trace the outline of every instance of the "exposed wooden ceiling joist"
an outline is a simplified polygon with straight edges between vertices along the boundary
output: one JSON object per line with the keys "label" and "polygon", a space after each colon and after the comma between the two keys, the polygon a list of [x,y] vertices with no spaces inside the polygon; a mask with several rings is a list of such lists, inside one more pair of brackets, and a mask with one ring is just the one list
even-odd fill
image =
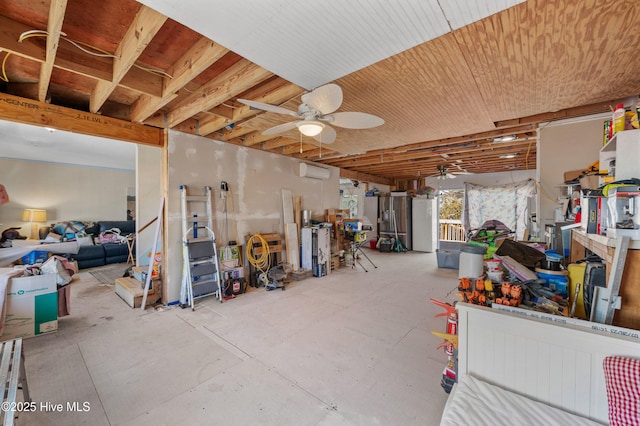
{"label": "exposed wooden ceiling joist", "polygon": [[[76,109],[78,118],[87,111],[99,111],[104,120],[115,118],[146,127],[168,128],[319,163],[394,182],[431,173],[438,164],[459,164],[476,172],[519,170],[535,167],[535,144],[521,140],[535,138],[540,123],[604,112],[640,93],[637,47],[640,41],[640,3],[631,0],[609,1],[585,0],[529,0],[347,75],[335,81],[343,90],[344,100],[338,111],[361,111],[381,116],[386,124],[374,129],[357,130],[338,128],[336,142],[326,146],[305,137],[300,153],[300,134],[295,130],[283,134],[263,135],[265,129],[294,119],[285,115],[254,110],[236,101],[239,97],[297,110],[305,90],[234,52],[216,40],[211,40],[133,0],[45,0],[41,2],[3,0],[0,10],[0,58],[2,67],[0,93],[22,97],[21,103],[45,99],[55,106]],[[361,12],[360,19],[387,12],[390,6],[381,1]],[[516,134],[520,141],[498,147],[489,142],[496,136]],[[98,57],[80,50],[72,42],[117,56]],[[18,39],[29,30],[47,31],[50,36]],[[260,31],[278,31],[266,22]],[[513,152],[515,158],[498,158]],[[615,57],[615,73],[610,59]],[[341,28],[327,29],[339,33]]]}
{"label": "exposed wooden ceiling joist", "polygon": [[167,18],[151,9],[143,6],[136,15],[132,24],[118,46],[115,53],[115,57],[113,61],[113,73],[112,82],[98,81],[91,95],[90,102],[90,112],[98,112],[104,103],[137,60],[140,55],[163,25]]}

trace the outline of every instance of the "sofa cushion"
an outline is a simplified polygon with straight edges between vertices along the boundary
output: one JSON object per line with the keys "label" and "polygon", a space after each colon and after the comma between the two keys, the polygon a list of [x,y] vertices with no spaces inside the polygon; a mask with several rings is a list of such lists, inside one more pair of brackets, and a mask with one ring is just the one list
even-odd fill
{"label": "sofa cushion", "polygon": [[99,229],[99,233],[106,231],[113,228],[117,228],[121,230],[121,235],[135,234],[136,231],[135,226],[135,220],[130,220],[126,221],[98,221]]}
{"label": "sofa cushion", "polygon": [[106,243],[101,245],[105,251],[105,260],[107,264],[116,263],[120,263],[127,262],[129,252],[127,243]]}
{"label": "sofa cushion", "polygon": [[99,245],[94,246],[85,246],[79,247],[78,253],[70,256],[77,261],[79,269],[83,269],[91,267],[102,266],[106,264],[105,251],[103,247]]}
{"label": "sofa cushion", "polygon": [[72,256],[76,260],[84,260],[98,258],[103,258],[104,260],[105,255],[105,251],[103,247],[99,245],[91,246],[83,246],[79,247],[78,253]]}

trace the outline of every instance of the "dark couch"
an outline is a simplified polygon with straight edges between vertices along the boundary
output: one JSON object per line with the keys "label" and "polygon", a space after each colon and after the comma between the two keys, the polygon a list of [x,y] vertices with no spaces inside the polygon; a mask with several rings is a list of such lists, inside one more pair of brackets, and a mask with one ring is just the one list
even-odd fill
{"label": "dark couch", "polygon": [[[100,233],[115,228],[120,229],[122,236],[136,233],[134,220],[127,221],[97,221],[93,227],[85,228],[85,232],[94,237],[95,245],[91,245],[81,246],[77,254],[69,254],[65,256],[76,261],[79,269],[82,269],[99,266],[103,266],[107,264],[127,262],[129,251],[126,243],[104,243],[100,244],[98,237]],[[45,239],[48,234],[51,230],[51,227],[44,227],[39,229],[39,235],[41,240]]]}

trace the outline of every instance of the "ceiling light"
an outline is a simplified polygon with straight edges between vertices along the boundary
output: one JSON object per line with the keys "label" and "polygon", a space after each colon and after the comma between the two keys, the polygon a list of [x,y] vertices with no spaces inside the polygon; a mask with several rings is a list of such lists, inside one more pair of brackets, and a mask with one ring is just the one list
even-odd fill
{"label": "ceiling light", "polygon": [[324,124],[317,121],[302,121],[296,124],[296,125],[302,134],[306,136],[312,137],[317,135],[321,133],[324,128]]}
{"label": "ceiling light", "polygon": [[516,135],[504,135],[506,136],[497,137],[493,139],[493,142],[508,142],[513,141],[517,139]]}
{"label": "ceiling light", "polygon": [[519,155],[517,154],[505,154],[507,155],[502,155],[498,158],[503,159],[510,159],[515,158]]}

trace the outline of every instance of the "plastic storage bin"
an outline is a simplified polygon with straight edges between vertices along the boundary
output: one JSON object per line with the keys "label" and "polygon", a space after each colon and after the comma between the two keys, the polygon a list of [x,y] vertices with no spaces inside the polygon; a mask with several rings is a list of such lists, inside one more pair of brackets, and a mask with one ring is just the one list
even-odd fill
{"label": "plastic storage bin", "polygon": [[460,252],[452,250],[444,250],[436,249],[437,260],[438,268],[453,269],[459,269]]}
{"label": "plastic storage bin", "polygon": [[486,247],[470,244],[466,244],[461,247],[460,259],[459,278],[469,277],[467,278],[476,278],[481,277],[484,273],[484,256],[486,252]]}

